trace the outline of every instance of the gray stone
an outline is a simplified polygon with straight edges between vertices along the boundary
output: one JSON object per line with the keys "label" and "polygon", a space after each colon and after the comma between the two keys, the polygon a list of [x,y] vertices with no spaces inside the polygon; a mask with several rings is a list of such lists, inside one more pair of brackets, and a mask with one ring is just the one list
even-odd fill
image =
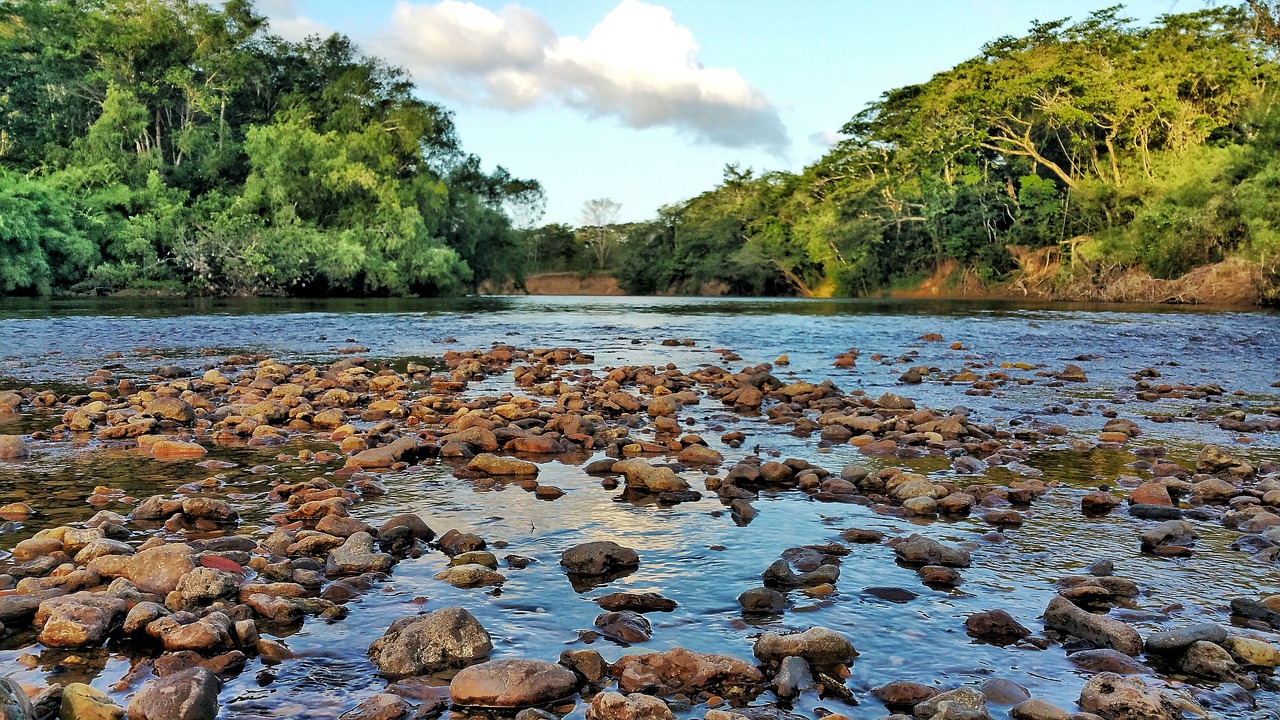
{"label": "gray stone", "polygon": [[1220,644],[1227,640],[1227,631],[1219,625],[1208,623],[1204,623],[1173,630],[1153,633],[1145,640],[1145,648],[1148,653],[1159,654],[1167,654],[1181,651],[1198,641]]}
{"label": "gray stone", "polygon": [[771,684],[776,696],[785,700],[792,700],[805,691],[813,689],[814,685],[814,680],[807,661],[803,658],[795,656],[788,656],[782,660],[778,670],[774,676]]}
{"label": "gray stone", "polygon": [[493,648],[489,634],[468,611],[460,607],[447,607],[426,615],[402,618],[391,625],[385,634],[370,646],[368,653],[374,664],[385,674],[395,676],[419,675],[473,663],[487,656]]}
{"label": "gray stone", "polygon": [[156,680],[148,681],[132,698],[128,706],[128,717],[132,720],[214,720],[219,712],[217,700],[220,684],[216,676],[204,667],[195,667]]}
{"label": "gray stone", "polygon": [[1144,650],[1141,635],[1133,628],[1118,620],[1090,613],[1078,607],[1065,598],[1055,597],[1050,602],[1044,615],[1044,622],[1046,626],[1083,639],[1097,646],[1108,647],[1130,656],[1137,656]]}

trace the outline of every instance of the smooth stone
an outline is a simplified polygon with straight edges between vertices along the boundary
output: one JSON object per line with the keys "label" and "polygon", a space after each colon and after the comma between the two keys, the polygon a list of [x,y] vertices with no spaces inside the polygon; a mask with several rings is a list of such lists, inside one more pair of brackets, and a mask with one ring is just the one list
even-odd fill
{"label": "smooth stone", "polygon": [[835,631],[822,627],[812,627],[802,632],[785,634],[766,632],[757,639],[753,648],[754,657],[766,663],[775,664],[790,656],[802,657],[814,666],[821,666],[845,663],[857,657],[858,653],[851,642],[843,635]]}
{"label": "smooth stone", "polygon": [[543,661],[519,659],[501,659],[467,667],[460,671],[450,683],[450,695],[453,702],[458,705],[478,707],[515,708],[543,705],[574,695],[578,686],[578,679],[574,672],[558,664]]}
{"label": "smooth stone", "polygon": [[125,709],[114,703],[108,695],[88,685],[81,683],[72,683],[63,687],[60,710],[58,716],[59,720],[122,720],[125,715]]}
{"label": "smooth stone", "polygon": [[1145,645],[1146,652],[1155,654],[1172,653],[1181,651],[1198,641],[1220,644],[1226,641],[1228,635],[1224,628],[1216,624],[1204,623],[1168,631],[1164,631],[1153,633],[1146,638]]}
{"label": "smooth stone", "polygon": [[639,566],[639,557],[635,550],[621,546],[611,541],[598,541],[580,544],[565,551],[562,555],[560,563],[570,574],[588,576],[601,576],[618,569],[633,568]]}

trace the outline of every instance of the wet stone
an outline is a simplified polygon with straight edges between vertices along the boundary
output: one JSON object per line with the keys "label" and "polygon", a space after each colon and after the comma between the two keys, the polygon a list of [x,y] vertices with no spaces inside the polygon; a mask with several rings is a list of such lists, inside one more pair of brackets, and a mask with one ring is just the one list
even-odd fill
{"label": "wet stone", "polygon": [[558,664],[543,661],[516,659],[501,659],[467,667],[460,671],[450,683],[450,696],[456,705],[501,708],[514,708],[544,705],[570,696],[577,691],[579,679],[572,671]]}
{"label": "wet stone", "polygon": [[449,607],[421,616],[402,618],[393,623],[383,636],[369,647],[369,657],[382,673],[394,676],[418,675],[444,669],[463,666],[486,657],[493,648],[489,634],[469,612],[460,607]]}

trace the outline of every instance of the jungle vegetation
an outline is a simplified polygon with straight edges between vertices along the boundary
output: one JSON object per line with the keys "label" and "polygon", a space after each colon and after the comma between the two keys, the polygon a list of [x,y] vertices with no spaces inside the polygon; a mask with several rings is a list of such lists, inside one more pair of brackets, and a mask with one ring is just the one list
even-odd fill
{"label": "jungle vegetation", "polygon": [[964,269],[987,281],[1000,281],[1015,268],[1015,252],[1054,247],[1073,260],[1143,269],[1155,277],[1170,278],[1233,254],[1274,270],[1280,255],[1280,115],[1275,96],[1277,37],[1266,33],[1265,17],[1245,6],[1212,8],[1165,16],[1151,26],[1137,26],[1118,5],[1076,21],[1036,22],[1024,37],[998,37],[973,58],[918,85],[893,89],[851,117],[835,147],[801,172],[755,172],[730,165],[719,185],[684,203],[666,208],[625,244],[615,276],[627,291],[693,293],[710,281],[734,294],[863,295],[950,267]]}
{"label": "jungle vegetation", "polygon": [[537,209],[543,200],[539,183],[484,169],[479,158],[464,152],[448,110],[415,97],[406,73],[362,52],[342,34],[290,43],[272,35],[266,21],[247,0],[230,0],[217,6],[193,0],[8,0],[0,10],[0,293],[107,292],[130,289],[226,294],[432,295],[465,291],[488,279],[520,278],[522,244],[509,219],[513,210]]}

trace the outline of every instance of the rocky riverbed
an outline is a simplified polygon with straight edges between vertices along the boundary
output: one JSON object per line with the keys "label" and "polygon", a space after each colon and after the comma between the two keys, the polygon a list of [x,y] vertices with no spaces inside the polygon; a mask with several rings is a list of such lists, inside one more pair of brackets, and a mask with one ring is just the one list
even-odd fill
{"label": "rocky riverbed", "polygon": [[355,337],[297,355],[193,346],[182,352],[123,346],[91,364],[45,357],[10,362],[0,393],[0,547],[3,694],[9,716],[110,718],[431,717],[708,718],[1099,718],[1133,720],[1207,716],[1273,719],[1280,704],[1280,473],[1275,465],[1280,403],[1260,373],[1194,372],[1173,360],[1138,366],[1115,360],[1115,348],[1084,335],[1048,356],[944,324],[878,330],[872,346],[789,343],[756,337],[739,344],[653,332],[616,333],[593,344],[528,344],[479,330],[432,338],[433,353],[397,354]]}

